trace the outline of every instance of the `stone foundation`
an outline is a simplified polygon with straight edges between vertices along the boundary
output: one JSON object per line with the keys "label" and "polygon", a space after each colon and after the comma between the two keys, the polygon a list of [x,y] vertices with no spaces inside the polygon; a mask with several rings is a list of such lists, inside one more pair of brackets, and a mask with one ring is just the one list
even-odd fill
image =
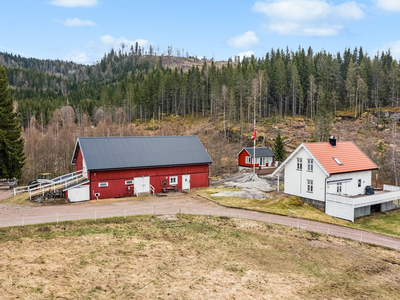
{"label": "stone foundation", "polygon": [[306,198],[302,198],[303,201],[320,210],[324,212],[325,210],[325,202],[317,200]]}

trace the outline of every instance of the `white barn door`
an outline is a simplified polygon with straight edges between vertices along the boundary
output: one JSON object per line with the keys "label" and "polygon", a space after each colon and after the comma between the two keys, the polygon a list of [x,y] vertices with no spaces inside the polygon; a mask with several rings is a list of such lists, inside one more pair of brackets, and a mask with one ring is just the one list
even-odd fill
{"label": "white barn door", "polygon": [[148,177],[141,176],[143,177],[138,177],[134,178],[134,187],[138,193],[149,192],[150,192],[150,179],[149,175]]}
{"label": "white barn door", "polygon": [[182,175],[182,190],[190,190],[190,175]]}

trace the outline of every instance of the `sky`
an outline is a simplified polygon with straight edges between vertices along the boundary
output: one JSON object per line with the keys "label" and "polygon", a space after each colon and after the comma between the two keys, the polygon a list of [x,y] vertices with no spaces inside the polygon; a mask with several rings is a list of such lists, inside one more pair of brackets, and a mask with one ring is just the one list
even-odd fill
{"label": "sky", "polygon": [[377,52],[390,50],[394,58],[400,59],[400,0],[333,1],[317,0],[201,0],[169,0],[0,0],[0,52],[5,52],[43,59],[56,59],[72,61],[84,64],[92,64],[101,59],[111,48],[120,49],[121,42],[129,46],[137,43],[147,51],[151,44],[158,54],[167,53],[168,46],[172,46],[175,56],[178,48],[182,54],[217,60],[226,60],[235,56],[251,56],[262,57],[273,48],[288,48],[295,51],[300,47],[307,49],[310,45],[315,52],[325,50],[331,53],[343,52],[346,48],[362,47],[372,58]]}

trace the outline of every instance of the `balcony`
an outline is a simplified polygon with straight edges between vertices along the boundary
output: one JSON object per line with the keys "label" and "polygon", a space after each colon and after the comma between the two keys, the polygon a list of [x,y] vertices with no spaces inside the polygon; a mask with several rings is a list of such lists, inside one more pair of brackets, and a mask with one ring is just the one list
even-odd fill
{"label": "balcony", "polygon": [[400,199],[400,187],[398,186],[384,185],[382,190],[375,190],[375,194],[371,195],[366,195],[346,196],[335,194],[327,194],[326,197],[327,201],[330,201],[338,203],[352,206],[355,208],[373,205],[392,201]]}

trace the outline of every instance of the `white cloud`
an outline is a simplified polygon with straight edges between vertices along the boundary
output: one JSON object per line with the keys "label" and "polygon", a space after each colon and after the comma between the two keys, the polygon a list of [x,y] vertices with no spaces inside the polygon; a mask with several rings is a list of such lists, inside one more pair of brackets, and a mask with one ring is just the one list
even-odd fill
{"label": "white cloud", "polygon": [[247,32],[241,35],[234,37],[230,38],[227,42],[228,45],[232,47],[239,48],[246,48],[251,47],[258,44],[259,39],[253,31],[247,31]]}
{"label": "white cloud", "polygon": [[100,38],[100,39],[103,45],[111,47],[117,49],[121,48],[121,44],[123,43],[127,46],[136,45],[136,41],[140,47],[144,47],[148,45],[149,44],[147,40],[143,39],[131,40],[129,40],[123,37],[117,38],[115,38],[109,35],[105,35]]}
{"label": "white cloud", "polygon": [[70,61],[72,61],[76,63],[89,63],[90,60],[88,56],[87,56],[85,52],[80,52],[80,53],[76,51],[70,51],[64,58],[63,56],[63,60]]}
{"label": "white cloud", "polygon": [[56,6],[71,7],[90,7],[98,5],[98,1],[96,0],[53,0],[49,2],[49,3]]}
{"label": "white cloud", "polygon": [[63,22],[63,25],[68,26],[77,27],[88,26],[92,26],[92,27],[96,25],[95,23],[89,20],[81,20],[77,18],[72,19],[68,18],[67,20]]}
{"label": "white cloud", "polygon": [[364,13],[357,3],[353,1],[337,5],[330,2],[329,3],[324,0],[269,0],[265,2],[257,1],[253,7],[253,11],[264,14],[268,19],[269,23],[267,27],[269,31],[275,32],[281,35],[295,35],[318,36],[327,36],[338,35],[343,23],[349,20],[359,20],[364,17]]}
{"label": "white cloud", "polygon": [[382,47],[379,49],[372,50],[371,53],[373,56],[377,53],[379,53],[379,54],[383,51],[385,52],[389,50],[394,59],[400,60],[400,40],[386,44]]}
{"label": "white cloud", "polygon": [[[241,52],[236,55],[236,57],[239,57],[241,61],[242,61],[244,57],[247,57],[248,58],[252,56],[253,54],[254,56],[254,52],[252,51],[244,51],[246,52]],[[233,59],[231,60],[235,60],[235,56],[231,57]]]}
{"label": "white cloud", "polygon": [[377,6],[382,9],[385,10],[393,12],[400,12],[400,1],[396,0],[375,0]]}

